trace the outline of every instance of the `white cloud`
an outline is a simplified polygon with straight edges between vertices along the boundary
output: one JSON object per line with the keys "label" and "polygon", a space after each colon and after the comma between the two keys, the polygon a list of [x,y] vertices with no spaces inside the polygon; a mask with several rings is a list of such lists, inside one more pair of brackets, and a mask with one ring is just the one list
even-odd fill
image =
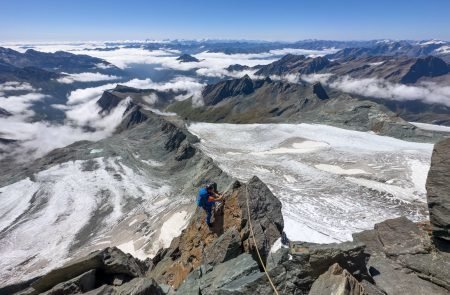
{"label": "white cloud", "polygon": [[26,82],[9,81],[2,84],[0,84],[0,91],[4,92],[5,91],[33,91],[35,90],[32,85]]}
{"label": "white cloud", "polygon": [[151,93],[150,95],[142,97],[143,101],[150,105],[154,105],[158,100],[158,96],[154,93]]}
{"label": "white cloud", "polygon": [[344,92],[370,97],[401,101],[414,100],[419,100],[425,103],[437,103],[450,106],[450,86],[445,86],[430,82],[426,82],[416,85],[407,85],[389,82],[382,79],[375,78],[355,79],[348,76],[340,77],[335,77],[330,74],[314,74],[301,76],[302,79],[308,82],[316,82],[318,81],[329,86],[340,90]]}
{"label": "white cloud", "polygon": [[71,74],[65,73],[61,73],[65,75],[64,76],[60,78],[57,79],[58,82],[66,84],[70,84],[74,82],[94,82],[101,81],[116,80],[120,79],[120,77],[112,75],[108,75],[99,73],[94,73],[86,72],[84,73]]}
{"label": "white cloud", "polygon": [[28,116],[32,115],[32,111],[28,109],[32,106],[33,102],[40,100],[48,96],[40,93],[28,93],[28,94],[4,97],[0,97],[0,108],[2,108],[13,114],[17,115],[22,114],[22,115],[27,114]]}

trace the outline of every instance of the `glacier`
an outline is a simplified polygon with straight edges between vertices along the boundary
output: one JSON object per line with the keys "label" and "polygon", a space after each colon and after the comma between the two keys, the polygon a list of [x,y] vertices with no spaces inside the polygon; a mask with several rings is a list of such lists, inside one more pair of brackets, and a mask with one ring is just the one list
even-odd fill
{"label": "glacier", "polygon": [[374,224],[390,218],[405,216],[416,222],[428,219],[425,183],[430,164],[433,144],[410,142],[370,133],[347,130],[319,124],[234,124],[193,123],[187,129],[201,139],[197,146],[214,160],[224,171],[240,180],[246,181],[255,175],[262,179],[282,202],[286,233],[289,239],[294,240],[321,243],[338,242],[352,240],[352,233],[373,228]]}

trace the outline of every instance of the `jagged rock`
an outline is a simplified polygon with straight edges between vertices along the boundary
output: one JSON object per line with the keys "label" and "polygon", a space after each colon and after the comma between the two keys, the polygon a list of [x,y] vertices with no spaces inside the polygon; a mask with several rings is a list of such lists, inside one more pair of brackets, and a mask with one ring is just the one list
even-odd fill
{"label": "jagged rock", "polygon": [[266,268],[270,270],[271,269],[281,264],[289,259],[290,252],[288,248],[282,247],[281,248],[274,252],[271,251],[268,256],[267,261]]}
{"label": "jagged rock", "polygon": [[53,270],[48,273],[31,284],[34,289],[39,292],[43,292],[48,290],[58,284],[72,279],[88,271],[95,269],[107,274],[122,274],[132,278],[142,276],[144,275],[144,271],[132,256],[124,254],[121,250],[114,247],[112,248],[107,248],[103,250],[94,252],[87,256],[70,262],[62,267]]}
{"label": "jagged rock", "polygon": [[162,295],[166,294],[161,288],[153,279],[147,278],[135,278],[130,281],[120,286],[115,287],[108,285],[104,285],[94,290],[88,292],[83,294],[90,295],[127,295],[131,294],[136,295]]}
{"label": "jagged rock", "polygon": [[[364,245],[360,243],[356,243],[348,242],[340,244],[333,244],[323,245],[294,242],[287,260],[281,260],[279,265],[270,269],[268,273],[280,294],[307,294],[315,280],[329,268],[332,264],[337,263],[347,270],[349,273],[359,281],[366,280],[369,282],[374,282],[366,269],[366,262],[369,256],[364,251]],[[273,290],[263,272],[259,277],[249,277],[239,286],[239,292],[228,294],[272,294]]]}
{"label": "jagged rock", "polygon": [[195,153],[195,148],[188,142],[184,141],[180,146],[177,151],[175,155],[175,159],[178,161],[180,161],[191,158]]}
{"label": "jagged rock", "polygon": [[226,98],[239,95],[244,95],[252,93],[254,91],[254,87],[252,79],[247,75],[243,77],[238,79],[234,79],[222,81],[216,84],[209,84],[203,89],[202,94],[205,105],[214,105]]}
{"label": "jagged rock", "polygon": [[58,284],[48,291],[42,294],[49,295],[72,294],[80,293],[84,293],[91,290],[95,289],[96,279],[96,270],[95,269],[88,271],[73,279]]}
{"label": "jagged rock", "polygon": [[450,173],[450,139],[446,139],[435,144],[433,151],[430,168],[426,184],[428,205],[429,209],[433,235],[434,239],[442,240],[450,243]]}
{"label": "jagged rock", "polygon": [[335,263],[328,270],[328,271],[319,276],[319,277],[313,284],[310,291],[309,290],[309,295],[322,295],[326,294],[343,295],[368,295],[363,286],[347,271]]}
{"label": "jagged rock", "polygon": [[[161,250],[153,260],[154,267],[147,275],[156,279],[158,283],[171,285],[176,288],[188,277],[189,273],[203,265],[209,270],[211,266],[234,257],[244,252],[251,253],[256,258],[256,247],[258,247],[264,263],[273,243],[280,238],[283,228],[283,220],[281,212],[281,203],[258,178],[254,177],[246,185],[235,181],[227,191],[224,203],[214,214],[213,227],[209,229],[205,222],[205,213],[203,209],[198,208],[187,227],[178,238],[174,239],[168,249]],[[250,234],[246,197],[248,196],[251,219],[255,234],[256,246]]]}
{"label": "jagged rock", "polygon": [[184,284],[176,291],[180,294],[200,294],[204,295],[209,294],[217,294],[221,291],[236,292],[240,289],[240,287],[254,281],[254,279],[265,275],[260,272],[258,265],[251,255],[245,253],[235,258],[218,265],[210,272],[202,275],[201,272],[191,274]]}
{"label": "jagged rock", "polygon": [[324,100],[329,99],[329,97],[325,90],[320,82],[318,82],[313,85],[313,92],[319,99]]}
{"label": "jagged rock", "polygon": [[109,91],[104,91],[102,95],[98,100],[97,103],[101,109],[100,109],[99,113],[107,113],[111,112],[114,108],[118,106],[119,103],[123,100],[122,98],[115,95]]}
{"label": "jagged rock", "polygon": [[[243,236],[249,237],[243,241],[245,247],[252,249],[255,245],[250,230],[250,223],[253,227],[253,230],[257,244],[256,245],[265,264],[272,245],[280,238],[284,227],[284,223],[282,215],[280,214],[282,205],[280,201],[274,196],[266,185],[258,178],[255,175],[242,190],[243,197],[239,198],[240,207],[242,211]],[[247,199],[250,212],[250,221],[249,219],[247,207]]]}
{"label": "jagged rock", "polygon": [[241,242],[240,235],[236,228],[234,227],[228,230],[205,249],[205,259],[204,264],[210,266],[214,266],[221,263],[236,257],[242,253],[241,246]]}
{"label": "jagged rock", "polygon": [[430,245],[427,239],[426,233],[419,229],[417,225],[405,217],[398,217],[400,218],[390,219],[375,225],[374,229],[353,234],[354,240],[365,243],[369,253],[378,252],[382,252],[389,256],[396,256],[406,254],[428,253]]}

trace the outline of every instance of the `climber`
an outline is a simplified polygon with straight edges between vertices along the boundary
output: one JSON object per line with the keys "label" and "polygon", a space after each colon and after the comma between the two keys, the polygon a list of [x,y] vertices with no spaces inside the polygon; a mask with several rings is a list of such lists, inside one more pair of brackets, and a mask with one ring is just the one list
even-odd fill
{"label": "climber", "polygon": [[212,226],[211,220],[212,214],[212,210],[215,203],[221,200],[222,200],[223,196],[220,195],[217,190],[217,184],[215,183],[210,183],[203,187],[201,188],[198,193],[197,200],[197,205],[205,210],[206,214],[206,222],[209,228],[210,227]]}

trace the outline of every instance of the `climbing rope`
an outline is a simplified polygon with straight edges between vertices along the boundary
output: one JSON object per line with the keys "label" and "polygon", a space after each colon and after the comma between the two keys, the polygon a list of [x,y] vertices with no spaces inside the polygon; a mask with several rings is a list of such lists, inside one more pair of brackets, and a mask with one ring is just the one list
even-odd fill
{"label": "climbing rope", "polygon": [[246,201],[248,216],[250,230],[254,244],[256,249],[257,255],[259,259],[265,273],[276,295],[280,295],[279,294],[265,266],[262,259],[260,254],[258,248],[254,234],[253,229],[252,223],[251,222],[251,218],[249,204],[248,192],[248,188],[246,185]]}

